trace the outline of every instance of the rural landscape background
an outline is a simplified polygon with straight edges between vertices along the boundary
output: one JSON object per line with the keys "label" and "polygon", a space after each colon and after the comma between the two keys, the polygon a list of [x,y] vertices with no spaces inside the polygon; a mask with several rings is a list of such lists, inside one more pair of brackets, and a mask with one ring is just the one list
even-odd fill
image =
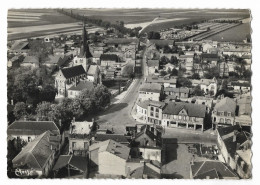
{"label": "rural landscape background", "polygon": [[[213,9],[69,9],[67,10],[77,14],[78,13],[87,17],[95,19],[100,19],[103,21],[108,21],[112,24],[121,21],[123,21],[126,28],[142,27],[143,28],[142,32],[157,31],[175,26],[179,26],[196,22],[201,22],[204,20],[223,18],[234,18],[245,19],[250,17],[250,14],[249,10],[243,9],[217,9],[211,10]],[[8,40],[21,39],[26,38],[29,36],[38,36],[62,33],[80,32],[82,26],[78,24],[79,21],[59,13],[58,13],[56,9],[10,9],[8,12]],[[208,38],[217,41],[242,41],[246,35],[250,34],[250,23],[248,18],[248,21],[238,26],[232,28]],[[93,30],[98,28],[92,28]]]}

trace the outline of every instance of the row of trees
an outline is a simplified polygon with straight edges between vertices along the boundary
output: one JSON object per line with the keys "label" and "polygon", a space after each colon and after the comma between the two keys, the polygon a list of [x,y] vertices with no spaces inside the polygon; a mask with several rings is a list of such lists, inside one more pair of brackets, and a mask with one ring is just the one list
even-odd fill
{"label": "row of trees", "polygon": [[122,34],[128,34],[132,37],[136,36],[137,38],[139,34],[139,30],[143,29],[141,27],[133,28],[135,29],[126,28],[123,21],[115,21],[117,22],[112,24],[112,23],[108,21],[104,21],[101,19],[97,19],[92,17],[88,17],[80,14],[75,11],[71,10],[57,9],[58,12],[71,17],[78,20],[85,22],[89,24],[92,24],[103,27],[107,29],[109,28],[113,28],[115,29]]}

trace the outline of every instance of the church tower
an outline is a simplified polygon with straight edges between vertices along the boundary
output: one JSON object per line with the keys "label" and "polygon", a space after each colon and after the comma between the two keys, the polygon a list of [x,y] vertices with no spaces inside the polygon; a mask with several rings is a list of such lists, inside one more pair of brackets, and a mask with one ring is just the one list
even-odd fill
{"label": "church tower", "polygon": [[82,46],[81,46],[79,55],[75,56],[73,60],[73,66],[80,65],[82,65],[86,72],[87,72],[88,64],[88,60],[92,58],[92,54],[90,52],[87,40],[88,40],[87,33],[87,32],[85,28],[85,24],[83,22],[82,37]]}

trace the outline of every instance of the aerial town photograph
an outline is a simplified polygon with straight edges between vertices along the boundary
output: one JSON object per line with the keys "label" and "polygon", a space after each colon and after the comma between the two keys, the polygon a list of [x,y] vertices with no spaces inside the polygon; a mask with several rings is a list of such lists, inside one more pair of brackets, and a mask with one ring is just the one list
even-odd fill
{"label": "aerial town photograph", "polygon": [[7,177],[11,179],[225,179],[237,180],[242,179],[252,179],[252,148],[251,89],[252,64],[251,13],[249,9],[198,9],[122,8],[118,9],[106,8],[53,8],[29,9],[8,9],[7,22],[7,65],[2,67],[7,70],[7,115],[7,125],[3,127],[7,134],[7,147],[5,165],[7,161]]}

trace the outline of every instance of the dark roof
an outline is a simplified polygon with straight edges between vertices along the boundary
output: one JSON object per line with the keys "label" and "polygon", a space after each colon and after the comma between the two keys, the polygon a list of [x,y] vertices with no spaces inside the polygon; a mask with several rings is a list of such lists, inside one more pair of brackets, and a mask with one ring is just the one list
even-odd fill
{"label": "dark roof", "polygon": [[42,134],[34,139],[33,141],[28,143],[16,157],[12,160],[14,167],[21,167],[26,165],[29,169],[31,168],[36,169],[40,169],[42,170],[45,166],[46,162],[48,162],[49,158],[55,151],[51,149],[52,145],[53,149],[57,149],[57,147],[59,144],[59,142],[50,142],[49,140],[51,136],[51,131],[47,131]]}
{"label": "dark roof", "polygon": [[152,39],[148,41],[151,43],[149,44],[153,44],[153,43],[158,46],[163,47],[164,46],[173,45],[174,41],[172,40],[162,40],[156,39]]}
{"label": "dark roof", "polygon": [[66,165],[70,165],[74,167],[75,168],[79,169],[80,171],[85,172],[87,168],[87,164],[88,164],[86,157],[79,156],[67,155],[60,155],[60,156],[57,161],[53,169],[54,170],[58,170],[66,166]]}
{"label": "dark roof", "polygon": [[140,132],[136,134],[135,140],[141,136],[144,135],[148,136],[151,140],[157,139],[158,141],[157,135],[156,137],[152,131],[150,131],[150,126],[149,125],[145,125],[141,127],[141,131]]}
{"label": "dark roof", "polygon": [[233,172],[231,168],[227,166],[223,163],[219,161],[212,161],[208,160],[210,161],[204,161],[194,162],[194,165],[191,165],[191,168],[192,174],[195,179],[201,177],[208,176],[209,174],[211,179],[212,178],[216,177],[216,174],[211,170],[215,170],[217,172],[217,176],[221,179],[226,178],[238,178],[236,174]]}
{"label": "dark roof", "polygon": [[110,60],[117,62],[119,61],[118,58],[119,57],[115,54],[101,54],[100,59],[100,61],[112,61]]}
{"label": "dark roof", "polygon": [[196,117],[203,118],[205,117],[206,110],[206,106],[204,105],[194,104],[190,103],[178,102],[169,102],[166,106],[164,110],[163,109],[163,114],[178,115],[181,110],[184,109],[185,109],[188,115],[188,116],[192,117]]}
{"label": "dark roof", "polygon": [[65,68],[61,69],[61,71],[66,79],[78,76],[83,74],[87,74],[86,73],[82,65],[76,65],[78,66],[68,67],[70,68]]}
{"label": "dark roof", "polygon": [[214,108],[215,110],[220,111],[226,112],[230,112],[234,114],[236,110],[236,102],[232,99],[228,97],[226,97],[222,99],[221,98],[220,102],[216,103],[215,107]]}
{"label": "dark roof", "polygon": [[217,59],[220,57],[216,54],[206,53],[202,53],[201,56],[203,59],[214,59],[212,58]]}
{"label": "dark roof", "polygon": [[22,42],[16,41],[15,43],[11,48],[11,50],[21,50],[25,48],[27,46],[28,48],[29,44],[28,42]]}
{"label": "dark roof", "polygon": [[111,139],[117,142],[122,143],[129,143],[127,139],[124,135],[114,134],[96,134],[95,137],[95,141],[105,141]]}
{"label": "dark roof", "polygon": [[149,100],[145,100],[143,101],[139,101],[138,100],[137,105],[145,109],[147,109],[150,102]]}
{"label": "dark roof", "polygon": [[60,134],[59,128],[57,126],[53,121],[14,121],[7,129],[7,134],[10,135],[39,135],[43,133],[48,130],[55,134]]}
{"label": "dark roof", "polygon": [[[237,149],[237,144],[242,144],[248,140],[248,139],[244,132],[242,132],[240,127],[239,125],[236,125],[232,126],[219,128],[217,129],[220,136],[225,144],[226,147],[228,152],[231,156],[232,157],[234,157]],[[237,140],[233,141],[233,137],[235,133],[236,135],[236,139]]]}
{"label": "dark roof", "polygon": [[248,82],[241,83],[239,82],[233,81],[229,83],[233,86],[249,87],[251,87],[251,84]]}
{"label": "dark roof", "polygon": [[219,179],[219,177],[217,173],[216,169],[213,169],[204,173],[202,173],[194,177],[194,179],[207,179],[208,176],[210,180],[211,179]]}
{"label": "dark roof", "polygon": [[68,90],[79,91],[81,91],[85,89],[89,89],[90,90],[94,88],[94,86],[93,82],[85,81],[80,81],[75,87],[75,85],[69,88]]}

